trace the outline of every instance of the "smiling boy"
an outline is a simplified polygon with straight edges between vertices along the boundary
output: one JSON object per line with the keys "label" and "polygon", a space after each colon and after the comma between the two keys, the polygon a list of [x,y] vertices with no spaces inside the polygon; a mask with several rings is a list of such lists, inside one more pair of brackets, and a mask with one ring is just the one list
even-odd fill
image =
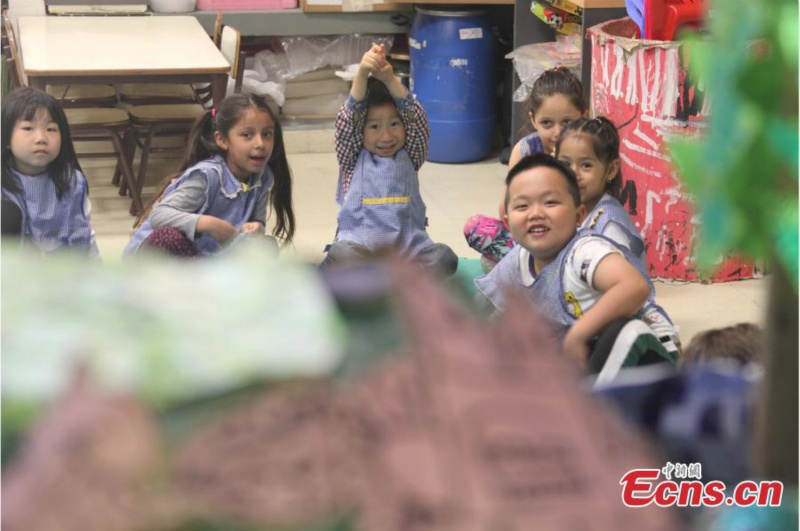
{"label": "smiling boy", "polygon": [[354,80],[349,97],[340,110],[335,129],[335,142],[340,171],[336,198],[341,208],[337,219],[338,225],[336,240],[330,247],[323,265],[363,258],[388,247],[402,256],[419,264],[439,276],[450,276],[456,271],[458,256],[445,244],[433,243],[426,231],[426,208],[420,194],[417,172],[426,159],[430,132],[424,109],[394,75],[392,67],[386,59],[384,46],[373,45],[363,56]]}
{"label": "smiling boy", "polygon": [[563,348],[566,355],[584,367],[589,360],[590,346],[601,332],[618,319],[633,317],[643,320],[663,343],[666,351],[677,351],[675,330],[665,313],[654,302],[652,285],[645,273],[632,265],[632,258],[609,240],[588,230],[577,230],[585,215],[576,178],[573,171],[546,154],[535,154],[520,161],[507,175],[506,212],[505,220],[518,244],[488,275],[476,279],[477,288],[500,311],[504,306],[504,289],[526,289],[532,299],[552,322],[563,339]]}

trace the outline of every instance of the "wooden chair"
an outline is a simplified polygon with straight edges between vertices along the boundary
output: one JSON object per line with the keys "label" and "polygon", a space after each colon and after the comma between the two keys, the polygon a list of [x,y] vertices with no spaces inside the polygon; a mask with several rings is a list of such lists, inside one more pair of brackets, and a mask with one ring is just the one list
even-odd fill
{"label": "wooden chair", "polygon": [[[145,183],[148,162],[150,154],[154,152],[182,152],[184,147],[175,148],[171,147],[153,147],[153,139],[157,134],[168,132],[174,136],[177,132],[185,136],[194,121],[207,110],[202,104],[173,104],[169,105],[139,105],[131,107],[128,110],[132,124],[145,136],[140,145],[142,153],[136,180],[139,195]],[[241,50],[241,33],[231,26],[224,26],[221,31],[220,42],[220,49],[222,53],[231,64],[231,71],[230,76],[233,80],[234,92],[240,92],[242,84],[244,61],[244,54]],[[118,179],[114,184],[120,185],[120,193],[124,193],[126,184]],[[133,150],[129,150],[129,155],[133,157]]]}
{"label": "wooden chair", "polygon": [[[125,111],[114,108],[86,107],[84,108],[68,108],[64,109],[70,128],[70,132],[74,139],[83,140],[110,139],[114,147],[114,152],[103,152],[81,153],[79,158],[108,158],[113,157],[117,159],[117,166],[115,172],[124,176],[130,190],[132,199],[131,213],[135,214],[141,211],[143,207],[139,191],[135,184],[135,179],[126,147],[130,143],[129,138],[132,132],[128,115]],[[24,72],[19,59],[19,53],[13,33],[9,32],[7,36],[9,45],[3,50],[11,80],[12,88],[24,86]]]}
{"label": "wooden chair", "polygon": [[117,93],[113,86],[109,85],[70,84],[66,85],[48,85],[46,88],[47,93],[57,99],[62,106],[66,108],[70,107],[95,106],[114,107],[117,103]]}
{"label": "wooden chair", "polygon": [[231,26],[223,26],[221,31],[220,40],[220,50],[231,65],[230,77],[234,83],[234,93],[240,93],[243,81],[245,54],[241,49],[241,34],[239,30]]}

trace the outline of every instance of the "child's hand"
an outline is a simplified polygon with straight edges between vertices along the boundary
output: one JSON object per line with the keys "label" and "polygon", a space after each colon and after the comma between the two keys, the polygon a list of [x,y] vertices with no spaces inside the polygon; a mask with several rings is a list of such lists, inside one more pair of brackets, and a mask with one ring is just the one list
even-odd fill
{"label": "child's hand", "polygon": [[243,224],[241,228],[241,234],[249,234],[255,236],[264,236],[264,225],[260,222],[256,221],[254,222],[248,222]]}
{"label": "child's hand", "polygon": [[238,235],[238,231],[228,222],[216,217],[208,215],[201,215],[198,221],[196,229],[197,232],[203,232],[207,233],[219,243],[223,244],[233,239]]}
{"label": "child's hand", "polygon": [[366,78],[371,73],[377,77],[381,71],[387,64],[383,47],[373,43],[371,48],[364,55],[359,65],[359,69],[358,73]]}
{"label": "child's hand", "polygon": [[585,369],[588,363],[588,358],[590,353],[587,342],[584,338],[577,333],[574,333],[577,329],[573,326],[564,337],[563,348],[564,355],[581,369]]}
{"label": "child's hand", "polygon": [[395,79],[392,66],[386,58],[386,54],[385,45],[381,45],[376,47],[381,60],[379,69],[372,71],[373,76],[379,80],[385,85],[389,86]]}

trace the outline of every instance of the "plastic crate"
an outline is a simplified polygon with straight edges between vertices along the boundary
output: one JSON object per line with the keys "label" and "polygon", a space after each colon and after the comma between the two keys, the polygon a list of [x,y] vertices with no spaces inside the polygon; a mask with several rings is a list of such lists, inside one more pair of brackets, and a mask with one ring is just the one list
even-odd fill
{"label": "plastic crate", "polygon": [[197,10],[219,11],[234,10],[266,10],[289,9],[298,8],[298,0],[197,0],[196,5]]}

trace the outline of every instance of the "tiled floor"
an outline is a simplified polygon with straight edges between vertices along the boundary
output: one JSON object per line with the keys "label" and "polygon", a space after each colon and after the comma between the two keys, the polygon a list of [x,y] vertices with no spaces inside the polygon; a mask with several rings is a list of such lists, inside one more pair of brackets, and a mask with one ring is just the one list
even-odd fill
{"label": "tiled floor", "polygon": [[[334,199],[337,171],[335,156],[332,150],[332,130],[294,130],[286,132],[287,151],[294,180],[294,196],[297,231],[292,247],[282,252],[282,258],[318,261],[322,258],[324,246],[332,239],[335,230],[337,209]],[[460,257],[477,257],[467,246],[462,235],[463,222],[471,215],[477,213],[492,214],[503,192],[504,167],[494,157],[482,162],[462,165],[425,164],[420,173],[422,194],[427,205],[431,237],[452,247]],[[708,285],[657,281],[657,298],[680,327],[682,339],[686,344],[697,331],[746,321],[761,324],[766,306],[767,278]],[[97,233],[100,252],[106,262],[117,261],[128,239],[133,218],[128,214],[129,200],[119,196],[110,183],[113,167],[111,160],[86,159],[81,161],[90,183],[93,209],[93,225]],[[145,193],[145,200],[154,192],[154,184],[178,165],[178,159],[154,157],[151,161]]]}

